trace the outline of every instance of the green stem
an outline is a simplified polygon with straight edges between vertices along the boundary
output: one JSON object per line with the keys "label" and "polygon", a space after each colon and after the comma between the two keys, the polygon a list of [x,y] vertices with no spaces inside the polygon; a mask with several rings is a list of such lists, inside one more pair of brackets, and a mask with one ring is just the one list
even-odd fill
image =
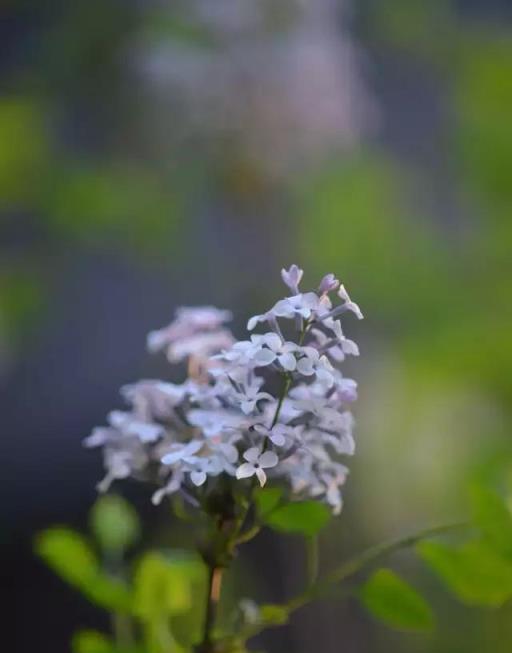
{"label": "green stem", "polygon": [[296,610],[312,600],[324,594],[333,584],[345,581],[359,572],[367,565],[374,562],[399,550],[413,546],[423,540],[463,528],[468,526],[467,522],[460,522],[431,528],[409,536],[376,545],[342,564],[331,572],[324,578],[312,584],[303,592],[289,602],[286,607],[290,613]]}
{"label": "green stem", "polygon": [[114,636],[114,641],[119,648],[128,649],[134,645],[134,640],[131,621],[128,615],[118,613],[112,613],[112,628]]}

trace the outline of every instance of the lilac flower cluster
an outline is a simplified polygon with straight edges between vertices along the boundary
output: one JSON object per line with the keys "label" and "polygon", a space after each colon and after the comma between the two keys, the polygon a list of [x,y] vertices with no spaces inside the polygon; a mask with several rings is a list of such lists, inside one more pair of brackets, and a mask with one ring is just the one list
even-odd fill
{"label": "lilac flower cluster", "polygon": [[[108,426],[96,428],[85,441],[87,447],[102,447],[107,474],[98,487],[104,492],[114,480],[130,477],[153,482],[159,486],[152,499],[156,504],[166,495],[180,493],[193,504],[214,486],[220,476],[230,477],[234,485],[254,476],[263,487],[268,477],[286,483],[294,497],[313,497],[327,502],[337,514],[342,506],[341,489],[348,471],[338,458],[354,454],[353,419],[347,406],[357,398],[357,384],[334,367],[348,355],[358,355],[358,345],[344,336],[339,316],[350,311],[361,319],[362,313],[333,274],[325,275],[316,291],[302,292],[298,289],[304,272],[293,264],[288,270],[282,269],[282,277],[292,295],[278,301],[270,310],[249,320],[248,331],[262,325],[264,333],[251,335],[248,340],[237,341],[224,325],[231,317],[230,312],[212,307],[181,308],[170,325],[147,336],[150,351],[165,350],[170,363],[187,362],[188,378],[182,385],[156,380],[144,380],[122,388],[121,393],[131,408],[126,411],[112,411],[108,417]],[[333,305],[333,294],[341,301]]]}

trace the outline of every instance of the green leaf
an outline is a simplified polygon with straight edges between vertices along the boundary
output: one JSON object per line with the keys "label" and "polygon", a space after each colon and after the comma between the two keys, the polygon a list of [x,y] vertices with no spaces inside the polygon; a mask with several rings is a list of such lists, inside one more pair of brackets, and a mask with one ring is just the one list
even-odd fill
{"label": "green leaf", "polygon": [[120,554],[136,541],[140,533],[140,526],[137,513],[129,503],[119,496],[115,495],[107,495],[100,498],[93,507],[91,513],[91,527],[100,545],[105,551],[116,554]]}
{"label": "green leaf", "polygon": [[288,622],[289,614],[286,606],[274,604],[266,604],[260,606],[260,617],[262,623],[270,625],[283,625]]}
{"label": "green leaf", "polygon": [[281,500],[283,493],[282,488],[261,488],[254,494],[254,500],[260,517],[264,517],[276,508]]}
{"label": "green leaf", "polygon": [[109,577],[101,571],[97,558],[86,540],[81,534],[67,528],[55,527],[42,532],[36,537],[35,546],[36,553],[44,560],[46,564],[64,580],[81,591],[91,601],[109,610],[130,611],[131,599],[128,589],[119,580]]}
{"label": "green leaf", "polygon": [[35,546],[35,551],[45,562],[51,568],[63,579],[72,585],[79,587],[86,585],[98,572],[99,564],[93,551],[84,537],[80,534],[70,529],[58,527],[54,527],[44,531],[36,537]]}
{"label": "green leaf", "polygon": [[137,566],[134,579],[134,613],[142,619],[150,622],[161,619],[163,615],[173,615],[185,613],[191,608],[194,599],[193,592],[193,586],[204,574],[204,567],[200,559],[194,556],[181,553],[168,556],[155,552],[151,552],[144,555]]}
{"label": "green leaf", "polygon": [[324,527],[331,517],[331,513],[327,506],[321,503],[315,501],[292,502],[276,509],[265,516],[264,521],[267,525],[276,530],[281,532],[294,533],[300,533],[306,536],[312,536],[316,534]]}
{"label": "green leaf", "polygon": [[417,550],[421,558],[431,567],[462,602],[472,605],[481,605],[495,607],[501,606],[506,600],[512,596],[512,564],[481,540],[471,541],[456,550],[438,542],[423,542],[417,545]]}
{"label": "green leaf", "polygon": [[473,518],[474,521],[492,546],[505,556],[512,557],[512,514],[505,502],[498,493],[488,487],[476,486],[471,489],[471,502]]}
{"label": "green leaf", "polygon": [[400,578],[392,571],[388,569],[380,569],[365,583],[360,592],[360,598],[365,607],[378,619],[391,627],[404,630],[424,631],[432,629],[434,624],[434,618],[430,606],[418,592]]}
{"label": "green leaf", "polygon": [[109,638],[100,632],[92,630],[84,630],[76,632],[72,639],[72,644],[71,648],[73,653],[114,653],[115,647]]}

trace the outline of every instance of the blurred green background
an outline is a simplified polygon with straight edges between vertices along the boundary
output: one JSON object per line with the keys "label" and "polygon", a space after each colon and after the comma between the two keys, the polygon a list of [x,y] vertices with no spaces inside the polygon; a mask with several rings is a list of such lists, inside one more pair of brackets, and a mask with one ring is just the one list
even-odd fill
{"label": "blurred green background", "polygon": [[[326,566],[348,551],[385,537],[464,515],[468,482],[475,478],[501,478],[512,470],[512,119],[512,9],[508,1],[392,0],[387,2],[230,0],[24,2],[11,0],[0,8],[0,376],[2,391],[5,526],[2,544],[11,572],[7,588],[16,624],[26,623],[34,613],[34,628],[17,634],[17,651],[32,651],[38,640],[60,653],[77,625],[95,624],[99,618],[32,560],[29,541],[34,530],[55,521],[83,523],[101,463],[82,451],[79,441],[116,401],[116,387],[137,377],[168,373],[159,361],[148,361],[144,351],[144,333],[166,322],[179,304],[211,303],[235,308],[235,329],[241,335],[247,316],[261,311],[282,292],[278,269],[295,261],[306,269],[306,286],[330,270],[341,278],[366,315],[363,324],[346,323],[346,332],[361,343],[362,356],[349,366],[361,389],[356,411],[358,448],[346,494],[346,509],[321,542]],[[282,635],[268,639],[267,650],[330,651],[506,652],[512,645],[511,607],[487,613],[458,606],[420,567],[405,556],[396,562],[433,597],[440,623],[434,635],[394,635],[369,620],[355,606],[323,605],[303,612]],[[296,543],[264,537],[247,554],[262,562],[270,550],[276,570],[255,593],[288,595],[300,582],[301,552]],[[150,534],[155,520],[146,498],[134,493],[133,500],[145,509]]]}

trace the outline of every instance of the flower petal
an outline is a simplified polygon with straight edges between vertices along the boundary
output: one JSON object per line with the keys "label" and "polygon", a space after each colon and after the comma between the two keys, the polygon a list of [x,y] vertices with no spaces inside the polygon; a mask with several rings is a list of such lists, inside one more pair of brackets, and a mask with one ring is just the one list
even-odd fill
{"label": "flower petal", "polygon": [[259,481],[261,488],[265,485],[267,478],[265,473],[261,467],[259,467],[254,470]]}
{"label": "flower petal", "polygon": [[276,354],[269,349],[263,348],[256,352],[256,354],[252,358],[256,366],[265,366],[271,364],[276,358]]}
{"label": "flower petal", "polygon": [[254,463],[258,461],[260,454],[260,449],[257,447],[252,447],[250,448],[244,452],[243,457],[246,460],[251,463]]}
{"label": "flower petal", "polygon": [[297,362],[294,355],[290,353],[286,353],[278,357],[279,362],[284,369],[288,371],[292,371],[296,369]]}
{"label": "flower petal", "polygon": [[236,478],[239,479],[247,478],[253,476],[256,470],[252,464],[248,463],[244,463],[238,467],[236,471]]}
{"label": "flower petal", "polygon": [[206,472],[202,471],[193,471],[190,475],[191,480],[194,485],[199,486],[203,485],[207,478]]}
{"label": "flower petal", "polygon": [[265,468],[269,468],[274,467],[279,463],[279,459],[276,453],[272,451],[267,451],[260,455],[259,460],[258,460],[260,467]]}

